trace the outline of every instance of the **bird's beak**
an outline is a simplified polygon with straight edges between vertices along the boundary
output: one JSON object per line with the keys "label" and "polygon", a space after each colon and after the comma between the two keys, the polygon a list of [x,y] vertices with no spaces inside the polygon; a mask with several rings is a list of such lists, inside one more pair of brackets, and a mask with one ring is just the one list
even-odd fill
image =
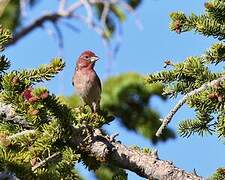
{"label": "bird's beak", "polygon": [[98,56],[94,56],[90,58],[91,62],[94,62],[100,59],[99,58]]}

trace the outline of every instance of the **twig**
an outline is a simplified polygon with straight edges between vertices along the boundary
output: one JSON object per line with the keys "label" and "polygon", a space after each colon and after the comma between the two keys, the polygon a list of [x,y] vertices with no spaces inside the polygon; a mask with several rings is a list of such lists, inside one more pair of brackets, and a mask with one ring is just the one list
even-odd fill
{"label": "twig", "polygon": [[78,1],[70,5],[68,9],[66,10],[69,14],[73,12],[77,9],[83,5],[84,4],[80,1]]}
{"label": "twig", "polygon": [[[98,26],[93,22],[92,21],[90,25],[92,29],[98,33],[98,34],[102,36],[104,31],[103,30],[103,29]],[[84,17],[80,15],[74,14],[73,13],[72,17],[79,20],[84,22],[88,24],[88,22],[87,18]]]}
{"label": "twig", "polygon": [[35,28],[42,27],[45,22],[50,21],[54,23],[55,22],[60,18],[66,18],[70,17],[75,10],[82,6],[82,3],[79,1],[70,6],[67,10],[63,11],[64,10],[53,13],[44,15],[35,20],[29,25],[26,27],[22,28],[19,32],[14,35],[12,40],[6,45],[8,46],[14,44],[22,38],[34,30]]}
{"label": "twig", "polygon": [[30,134],[33,134],[37,131],[33,130],[26,130],[15,134],[8,137],[10,139],[14,139],[20,136],[22,136]]}
{"label": "twig", "polygon": [[58,11],[60,12],[64,12],[65,8],[65,7],[67,0],[59,0],[60,2],[59,1],[59,6]]}
{"label": "twig", "polygon": [[9,123],[13,124],[18,125],[24,129],[31,129],[31,124],[27,122],[27,121],[23,119],[19,116],[16,115],[14,110],[13,110],[11,105],[7,104],[7,105],[1,102],[0,105],[0,123]]}
{"label": "twig", "polygon": [[[82,21],[85,22],[88,26],[89,27],[96,31],[99,35],[103,36],[104,29],[96,23],[94,22],[94,18],[92,6],[93,6],[98,3],[103,3],[105,4],[101,19],[101,21],[104,26],[109,10],[110,3],[116,3],[120,1],[116,0],[112,0],[107,2],[102,0],[79,0],[73,3],[66,8],[66,4],[67,0],[59,0],[59,6],[57,12],[46,14],[42,16],[35,20],[27,26],[22,28],[21,29],[21,30],[14,34],[13,39],[6,45],[9,46],[13,44],[14,44],[22,38],[30,33],[37,28],[42,27],[43,27],[44,23],[48,21],[55,23],[60,19],[65,18],[73,18],[80,15],[75,14],[75,10],[76,10],[81,7],[84,7],[86,11],[87,15],[85,18],[78,18]],[[55,28],[57,32],[58,36],[59,34],[58,27],[57,29]],[[62,44],[61,41],[60,44]]]}
{"label": "twig", "polygon": [[200,87],[199,88],[192,91],[188,93],[181,99],[178,102],[174,107],[167,115],[162,121],[162,123],[159,129],[157,130],[156,135],[158,138],[162,133],[162,132],[170,122],[171,121],[173,117],[176,113],[186,102],[188,98],[194,95],[196,95],[210,87],[214,86],[214,85],[219,83],[225,80],[225,75],[221,76],[221,77],[210,82],[205,83]]}
{"label": "twig", "polygon": [[126,9],[134,16],[136,25],[137,26],[139,30],[143,30],[143,26],[141,21],[137,14],[133,8],[133,7],[129,5],[129,4],[124,1],[120,1],[121,5]]}
{"label": "twig", "polygon": [[90,5],[91,4],[102,3],[104,1],[102,0],[89,0]]}
{"label": "twig", "polygon": [[[120,168],[126,169],[131,171],[137,174],[142,177],[149,179],[168,179],[179,180],[183,179],[194,180],[202,180],[203,178],[187,172],[175,166],[169,161],[162,160],[158,157],[156,152],[149,154],[146,153],[141,150],[127,147],[114,139],[114,142],[110,137],[105,135],[99,130],[90,128],[82,127],[76,128],[68,124],[72,129],[72,136],[68,140],[68,145],[77,150],[84,152],[86,155],[90,154],[94,158],[99,159],[99,157],[105,157],[104,163],[110,163]],[[55,161],[60,154],[58,151],[47,158],[32,167],[33,171],[51,161]],[[0,110],[8,112],[6,105],[1,105]],[[86,133],[84,133],[84,128],[85,128]],[[89,136],[87,139],[87,134]]]}
{"label": "twig", "polygon": [[93,21],[93,15],[92,8],[88,1],[86,0],[80,0],[83,4],[87,12],[87,16],[86,20],[87,20],[88,27],[92,27]]}
{"label": "twig", "polygon": [[60,152],[57,152],[53,154],[39,163],[32,167],[32,171],[34,171],[40,167],[45,165],[46,163],[54,158],[60,154]]}
{"label": "twig", "polygon": [[81,32],[80,31],[80,29],[74,25],[70,23],[64,21],[60,22],[68,28],[77,33]]}
{"label": "twig", "polygon": [[29,4],[29,0],[20,0],[20,12],[22,16],[22,17],[26,17],[27,15],[27,5]]}
{"label": "twig", "polygon": [[0,120],[0,122],[6,122],[18,125],[25,129],[31,129],[31,124],[30,124],[25,120],[22,119],[18,117],[6,117],[2,120]]}
{"label": "twig", "polygon": [[104,2],[104,6],[101,17],[101,22],[104,28],[106,25],[106,21],[110,8],[109,10],[110,6],[110,3],[108,2]]}
{"label": "twig", "polygon": [[64,45],[63,42],[63,35],[59,27],[56,22],[54,23],[53,24],[53,25],[55,29],[56,33],[56,37],[57,39],[60,52],[62,51]]}
{"label": "twig", "polygon": [[25,36],[36,28],[38,27],[42,27],[43,25],[46,21],[50,21],[54,22],[55,21],[59,18],[63,16],[62,15],[58,13],[54,13],[52,14],[48,14],[41,17],[37,19],[29,25],[28,26],[24,28],[19,32],[14,35],[12,40],[7,44],[8,46],[14,44],[23,37]]}

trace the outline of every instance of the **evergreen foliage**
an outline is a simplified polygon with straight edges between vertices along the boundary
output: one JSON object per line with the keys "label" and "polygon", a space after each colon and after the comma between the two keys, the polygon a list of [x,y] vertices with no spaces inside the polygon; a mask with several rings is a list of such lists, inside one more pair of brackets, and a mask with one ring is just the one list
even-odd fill
{"label": "evergreen foliage", "polygon": [[125,128],[139,133],[145,137],[150,139],[154,143],[161,141],[165,141],[171,138],[175,138],[175,135],[171,129],[166,129],[164,135],[159,138],[156,137],[155,134],[160,125],[159,117],[160,117],[158,112],[149,107],[152,97],[156,96],[164,100],[165,100],[165,97],[161,95],[162,91],[162,84],[156,84],[149,86],[144,84],[144,77],[136,73],[126,73],[121,75],[109,78],[107,80],[104,84],[102,96],[102,107],[111,113],[118,118]]}
{"label": "evergreen foliage", "polygon": [[[193,30],[198,33],[208,37],[212,37],[221,41],[215,43],[202,55],[193,57],[189,57],[181,63],[174,63],[170,60],[165,61],[165,67],[169,68],[169,69],[149,75],[147,79],[147,83],[162,83],[164,87],[163,89],[163,93],[173,98],[177,97],[179,95],[184,95],[185,101],[184,101],[189,107],[194,109],[196,113],[196,117],[193,119],[187,119],[179,123],[179,133],[181,136],[188,137],[193,134],[197,134],[202,136],[205,134],[215,134],[221,138],[225,138],[225,113],[224,109],[225,105],[224,67],[225,55],[225,46],[224,42],[225,36],[225,0],[212,0],[205,3],[205,13],[198,15],[194,14],[188,15],[180,11],[171,13],[170,15],[171,21],[170,26],[171,30],[179,34],[185,32]],[[209,179],[221,180],[225,178],[224,168],[219,168]],[[202,88],[203,86],[203,90],[198,92],[195,90]],[[218,69],[221,71],[213,71],[209,69]],[[218,65],[217,68],[211,68]]]}
{"label": "evergreen foliage", "polygon": [[[92,114],[87,107],[76,107],[70,106],[79,102],[76,96],[71,99],[57,97],[45,88],[36,86],[37,83],[51,79],[64,68],[65,64],[60,58],[54,58],[51,63],[32,70],[12,71],[7,71],[10,65],[9,61],[3,54],[0,58],[0,103],[11,104],[16,114],[24,119],[25,123],[19,120],[14,124],[3,116],[0,117],[0,172],[12,173],[22,179],[82,179],[74,167],[80,160],[91,170],[95,170],[97,179],[128,179],[125,170],[104,163],[104,159],[95,159],[85,148],[85,142],[79,147],[74,147],[71,143],[74,128],[80,128],[88,140],[92,128],[100,128],[114,119],[106,111],[112,113],[128,129],[137,132],[150,139],[154,143],[176,137],[169,128],[159,139],[155,137],[155,131],[160,127],[159,114],[149,107],[151,98],[155,96],[165,99],[165,95],[174,98],[180,95],[186,95],[203,86],[207,87],[199,93],[195,93],[187,97],[186,104],[196,112],[196,117],[192,119],[186,119],[179,124],[179,132],[181,136],[188,137],[193,134],[203,135],[216,133],[220,137],[225,137],[225,113],[224,109],[225,103],[224,93],[225,89],[224,82],[219,81],[209,86],[207,83],[225,76],[223,68],[219,73],[209,69],[213,66],[224,63],[225,53],[225,46],[224,42],[225,36],[225,0],[211,0],[205,4],[205,13],[201,15],[192,14],[188,16],[182,12],[171,13],[171,30],[181,33],[194,30],[196,32],[205,36],[211,36],[221,41],[212,45],[203,55],[189,57],[181,63],[174,63],[169,60],[164,63],[168,69],[148,76],[147,81],[150,85],[143,86],[143,76],[133,73],[129,73],[109,78],[104,84],[102,106],[104,110],[99,114]],[[110,13],[106,18],[105,31],[105,38],[110,39],[116,28],[116,21],[123,22],[126,18],[124,10],[119,6],[110,3],[109,9]],[[12,37],[10,32],[0,26],[0,46],[1,52]],[[8,27],[14,30],[19,23],[19,15],[15,17],[6,17],[6,19],[13,18]],[[220,167],[212,177],[212,179],[224,179],[224,169]],[[104,9],[103,4],[96,4],[96,16],[100,21]],[[126,0],[134,10],[140,4],[141,0]],[[14,1],[14,7],[18,12],[19,6],[18,1]],[[147,149],[141,151],[149,154],[153,152]]]}
{"label": "evergreen foliage", "polygon": [[[3,51],[4,49],[4,47],[7,42],[11,40],[12,36],[9,30],[5,28],[4,29],[2,25],[0,25],[0,51]],[[2,68],[3,64],[7,64],[5,63],[4,62],[1,66]]]}
{"label": "evergreen foliage", "polygon": [[[13,113],[23,118],[25,122],[18,120],[16,124],[2,115],[0,119],[0,172],[13,173],[20,179],[81,179],[78,172],[74,168],[75,164],[81,160],[89,167],[91,163],[97,164],[97,160],[93,161],[87,152],[78,153],[79,148],[73,146],[70,142],[73,135],[73,128],[86,127],[90,129],[95,127],[99,128],[113,118],[108,116],[103,111],[102,115],[93,115],[85,108],[74,109],[61,102],[59,98],[49,92],[46,88],[40,87],[36,87],[36,84],[43,81],[50,80],[58,73],[62,70],[65,65],[61,58],[54,58],[50,64],[40,66],[39,68],[31,70],[13,71],[5,71],[9,68],[10,64],[5,56],[1,56],[0,67],[0,88],[1,86],[0,99],[1,103],[9,104],[15,109]],[[8,30],[2,28],[0,32],[0,44],[3,50],[5,44],[10,40],[11,36]]]}
{"label": "evergreen foliage", "polygon": [[[103,25],[103,29],[104,31],[102,37],[108,40],[113,36],[117,29],[119,29],[119,24],[123,23],[126,19],[126,11],[133,11],[141,4],[142,0],[122,0],[125,2],[120,3],[108,2],[108,13],[106,14],[105,21]],[[8,0],[6,1],[4,0],[0,2],[0,12],[1,24],[5,27],[9,29],[13,32],[15,32],[18,27],[22,24],[22,20],[21,5],[20,0]],[[104,12],[106,9],[104,1],[103,2],[99,1],[98,3],[92,3],[95,5],[89,4],[94,7],[93,8],[93,14],[98,21],[96,22],[100,24],[102,20],[102,16],[105,16]],[[36,0],[29,0],[31,1],[27,2],[27,6],[31,7],[37,4],[39,2]],[[126,5],[120,5],[124,3],[125,3],[126,1]]]}
{"label": "evergreen foliage", "polygon": [[[117,22],[118,20],[121,24],[122,23],[125,21],[126,17],[126,13],[124,9],[124,8],[120,7],[122,6],[118,4],[109,3],[109,12],[107,16],[106,15],[104,31],[103,37],[107,39],[110,39],[114,33],[117,28]],[[104,8],[104,3],[99,2],[101,3],[96,4],[95,8],[96,10],[96,14],[98,19],[101,20],[103,14]],[[125,0],[131,10],[134,10],[141,4],[142,0]]]}
{"label": "evergreen foliage", "polygon": [[225,169],[223,168],[218,168],[215,173],[214,173],[212,177],[209,178],[209,180],[221,180],[225,179]]}
{"label": "evergreen foliage", "polygon": [[[162,85],[158,84],[150,85],[144,85],[144,76],[136,73],[125,73],[118,76],[113,76],[107,79],[103,84],[103,90],[102,94],[101,107],[104,111],[109,113],[116,117],[116,119],[120,121],[123,126],[129,130],[140,134],[149,139],[152,143],[156,144],[160,141],[165,141],[171,138],[175,138],[174,132],[169,128],[165,129],[165,134],[159,138],[155,137],[155,133],[160,126],[159,113],[148,106],[151,104],[151,99],[156,96],[162,99],[162,100],[166,100],[165,96],[161,96],[162,90]],[[71,106],[76,106],[80,104],[80,100],[78,96],[74,95],[62,98]]]}
{"label": "evergreen foliage", "polygon": [[127,180],[128,176],[127,178],[127,173],[123,169],[115,167],[116,166],[107,165],[109,166],[105,165],[102,165],[96,172],[95,174],[97,179],[100,180]]}
{"label": "evergreen foliage", "polygon": [[172,97],[177,97],[177,95],[184,95],[202,86],[206,86],[208,87],[203,91],[199,93],[194,93],[192,96],[188,97],[186,102],[188,106],[194,109],[197,117],[192,120],[186,120],[180,123],[179,130],[181,136],[189,136],[195,133],[202,135],[206,133],[212,134],[214,131],[220,137],[225,137],[224,108],[225,103],[224,94],[225,87],[223,81],[218,81],[211,86],[206,85],[207,82],[210,82],[224,76],[223,70],[221,68],[221,72],[214,72],[210,70],[211,67],[219,64],[223,65],[225,58],[225,45],[222,41],[225,38],[224,33],[225,22],[224,20],[225,16],[224,12],[225,2],[220,0],[216,0],[205,3],[205,7],[206,9],[204,14],[198,16],[194,14],[188,16],[181,12],[170,13],[171,21],[170,29],[179,33],[193,30],[206,36],[211,36],[220,40],[221,42],[217,42],[202,55],[201,56],[189,57],[184,61],[180,63],[174,63],[171,61],[166,61],[166,66],[171,68],[148,76],[147,81],[150,83],[162,82],[164,87],[163,93]]}
{"label": "evergreen foliage", "polygon": [[12,31],[14,31],[16,27],[20,24],[20,0],[2,0],[0,3],[0,12],[1,24],[6,28]]}
{"label": "evergreen foliage", "polygon": [[[56,74],[62,70],[65,65],[61,58],[54,58],[50,64],[40,66],[39,68],[31,70],[13,71],[6,71],[11,66],[9,61],[3,54],[0,58],[0,99],[1,103],[9,104],[14,110],[12,114],[17,117],[22,117],[15,121],[11,121],[3,114],[0,119],[0,172],[13,173],[20,179],[80,179],[79,173],[73,168],[77,162],[81,161],[91,170],[95,170],[99,168],[101,164],[101,159],[97,160],[90,155],[83,147],[73,147],[70,142],[74,128],[83,128],[83,133],[88,137],[92,128],[99,128],[113,120],[113,117],[108,115],[107,111],[103,111],[99,114],[92,114],[87,107],[71,107],[62,102],[62,98],[59,98],[52,94],[45,88],[35,86],[39,82],[51,80]],[[14,33],[19,26],[21,20],[20,5],[20,1],[3,1],[0,8],[1,23],[7,28],[0,27],[0,50],[3,51],[5,46],[12,38],[9,28]],[[126,18],[125,8],[118,4],[113,3],[109,5],[109,12],[106,17],[104,27],[104,38],[110,39],[118,27],[118,23],[124,22]],[[116,170],[112,177],[114,179],[127,179],[127,175],[124,170],[114,167],[112,171]],[[95,14],[100,22],[104,13],[105,4],[95,4]],[[133,11],[141,2],[141,0],[127,0],[130,10],[128,11]],[[31,0],[28,5],[36,4],[37,0]]]}

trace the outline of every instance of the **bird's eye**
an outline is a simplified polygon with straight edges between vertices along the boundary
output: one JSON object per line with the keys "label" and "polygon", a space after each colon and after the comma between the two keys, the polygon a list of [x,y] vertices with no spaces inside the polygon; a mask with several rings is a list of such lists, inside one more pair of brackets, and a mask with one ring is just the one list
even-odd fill
{"label": "bird's eye", "polygon": [[88,56],[85,56],[85,59],[88,59]]}

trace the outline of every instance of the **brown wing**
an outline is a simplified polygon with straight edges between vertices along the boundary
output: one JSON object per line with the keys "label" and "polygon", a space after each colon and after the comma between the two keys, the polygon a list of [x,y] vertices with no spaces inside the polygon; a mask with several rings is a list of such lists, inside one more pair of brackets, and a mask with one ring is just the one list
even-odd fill
{"label": "brown wing", "polygon": [[74,87],[74,81],[77,69],[75,69],[74,75],[72,77],[72,84]]}
{"label": "brown wing", "polygon": [[97,74],[96,74],[98,86],[99,86],[101,93],[102,91],[101,83],[100,79]]}
{"label": "brown wing", "polygon": [[72,84],[74,87],[74,81],[72,77]]}

